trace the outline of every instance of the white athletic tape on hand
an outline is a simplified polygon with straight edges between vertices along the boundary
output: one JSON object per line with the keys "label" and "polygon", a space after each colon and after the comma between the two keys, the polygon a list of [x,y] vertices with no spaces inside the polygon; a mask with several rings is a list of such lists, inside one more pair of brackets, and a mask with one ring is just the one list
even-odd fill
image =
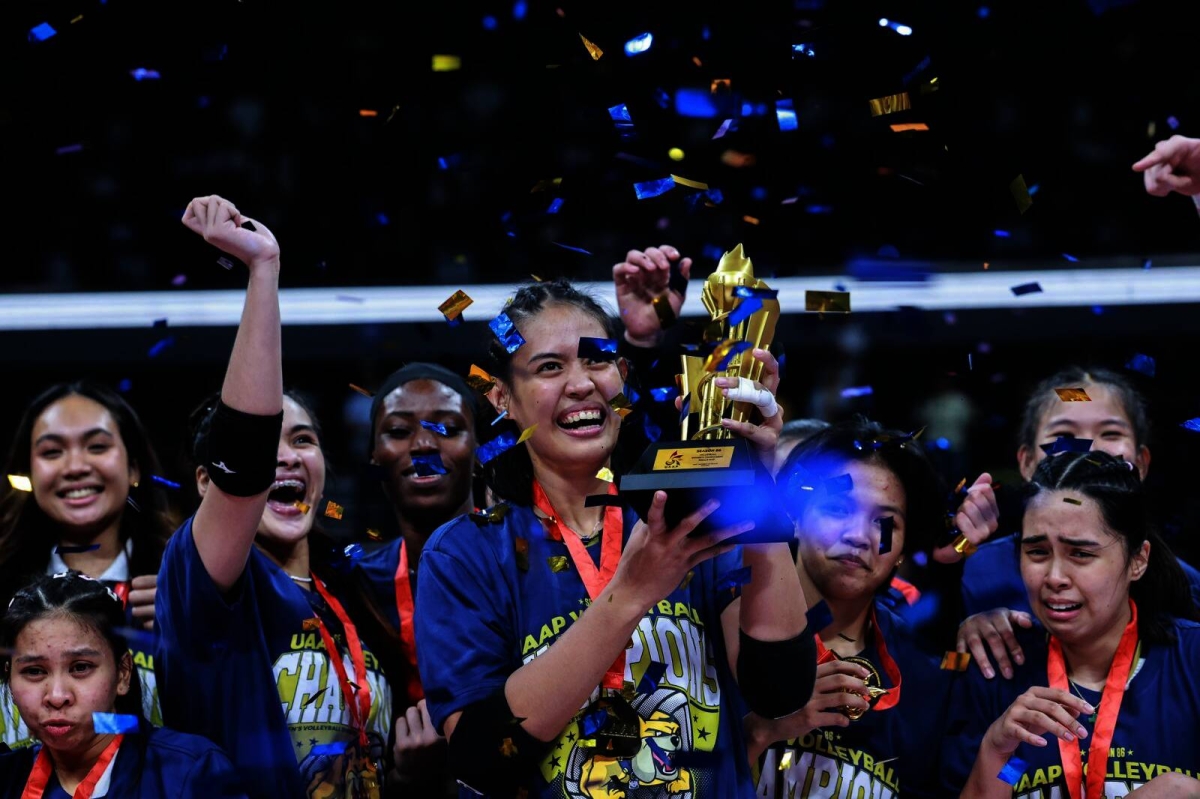
{"label": "white athletic tape on hand", "polygon": [[774,396],[769,390],[756,388],[753,381],[745,377],[738,377],[738,386],[731,388],[726,388],[722,391],[726,397],[732,400],[751,403],[759,407],[765,420],[778,414],[778,406]]}

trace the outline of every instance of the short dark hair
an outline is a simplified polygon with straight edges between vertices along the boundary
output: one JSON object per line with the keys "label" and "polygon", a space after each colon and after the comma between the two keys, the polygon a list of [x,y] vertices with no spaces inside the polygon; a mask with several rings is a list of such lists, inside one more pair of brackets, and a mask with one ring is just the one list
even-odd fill
{"label": "short dark hair", "polygon": [[[112,414],[131,467],[138,468],[142,476],[142,485],[129,491],[138,509],[127,508],[121,519],[120,536],[122,543],[132,539],[131,575],[157,574],[167,541],[178,524],[170,511],[165,491],[149,478],[153,475],[162,475],[162,469],[145,427],[135,411],[119,392],[88,379],[54,384],[31,401],[20,419],[8,455],[5,474],[29,475],[32,462],[31,437],[35,422],[50,405],[69,396],[82,396],[103,406]],[[6,492],[0,500],[0,603],[6,603],[16,590],[46,569],[50,554],[60,537],[54,530],[54,524],[28,493],[4,485],[0,492]]]}
{"label": "short dark hair", "polygon": [[[108,644],[118,667],[124,657],[128,655],[129,643],[120,630],[127,624],[123,604],[114,592],[100,581],[72,571],[60,574],[39,576],[30,584],[16,592],[0,622],[0,662],[4,663],[0,679],[6,682],[11,679],[11,652],[21,632],[31,623],[53,616],[65,616],[98,633]],[[118,713],[142,717],[141,688],[136,668],[131,665],[130,690],[123,696],[116,696],[115,708]]]}
{"label": "short dark hair", "polygon": [[1020,421],[1018,445],[1030,448],[1038,445],[1038,431],[1042,419],[1050,407],[1061,400],[1053,389],[1091,385],[1103,385],[1111,389],[1117,397],[1130,423],[1136,445],[1149,445],[1151,428],[1146,399],[1128,377],[1111,369],[1101,367],[1089,368],[1071,364],[1038,383],[1028,397]]}
{"label": "short dark hair", "polygon": [[857,416],[850,420],[828,425],[797,445],[787,457],[775,480],[783,493],[785,509],[794,520],[799,520],[814,492],[802,489],[801,485],[812,486],[839,476],[845,463],[856,462],[881,465],[893,473],[904,488],[907,509],[904,550],[906,554],[931,548],[945,527],[945,494],[941,480],[925,454],[921,444],[902,431],[884,428],[880,423]]}
{"label": "short dark hair", "polygon": [[[590,295],[576,288],[564,278],[521,286],[504,310],[519,332],[522,322],[537,316],[547,307],[553,305],[567,305],[577,309],[594,318],[602,328],[606,338],[617,339],[619,334],[617,320],[600,302]],[[533,469],[529,455],[525,447],[517,447],[484,465],[485,480],[497,497],[523,505],[532,504]],[[513,355],[493,336],[489,348],[489,369],[493,375],[506,383],[511,383]],[[507,430],[513,430],[515,426],[505,422]]]}
{"label": "short dark hair", "polygon": [[1200,615],[1193,599],[1188,580],[1173,553],[1157,533],[1152,518],[1151,501],[1136,470],[1126,461],[1101,451],[1085,452],[1062,452],[1043,459],[1039,464],[1028,487],[1025,506],[1042,491],[1071,490],[1080,492],[1096,502],[1105,525],[1123,544],[1127,564],[1146,540],[1152,544],[1147,568],[1141,579],[1131,584],[1130,595],[1138,605],[1139,635],[1149,643],[1167,643],[1175,641],[1170,616],[1200,621]]}
{"label": "short dark hair", "polygon": [[805,439],[820,431],[830,427],[829,423],[819,419],[811,419],[807,418],[790,420],[784,424],[779,435],[779,442],[798,438]]}

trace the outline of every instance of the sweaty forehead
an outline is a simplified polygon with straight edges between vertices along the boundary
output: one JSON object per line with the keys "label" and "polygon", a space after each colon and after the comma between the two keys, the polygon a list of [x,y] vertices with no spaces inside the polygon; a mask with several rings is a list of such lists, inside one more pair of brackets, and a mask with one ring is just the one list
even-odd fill
{"label": "sweaty forehead", "polygon": [[430,379],[416,379],[399,386],[386,396],[383,403],[384,415],[397,412],[424,413],[442,411],[462,414],[465,410],[462,396],[451,388],[440,382]]}

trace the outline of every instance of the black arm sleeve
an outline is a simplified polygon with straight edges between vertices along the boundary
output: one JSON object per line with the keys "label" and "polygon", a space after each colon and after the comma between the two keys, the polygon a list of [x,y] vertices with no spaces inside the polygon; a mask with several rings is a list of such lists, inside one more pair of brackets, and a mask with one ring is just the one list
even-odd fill
{"label": "black arm sleeve", "polygon": [[213,483],[227,494],[243,497],[255,496],[269,489],[274,480],[283,413],[269,416],[250,414],[231,408],[219,401],[213,417],[204,452],[204,465]]}
{"label": "black arm sleeve", "polygon": [[742,696],[752,711],[766,718],[776,719],[801,710],[811,697],[815,681],[817,657],[813,634],[807,628],[794,638],[775,642],[765,642],[754,639],[741,630],[737,667],[737,679]]}
{"label": "black arm sleeve", "polygon": [[462,785],[479,794],[496,797],[514,797],[537,767],[537,761],[547,746],[527,733],[513,715],[502,690],[498,693],[464,709],[449,741],[449,762],[452,775]]}

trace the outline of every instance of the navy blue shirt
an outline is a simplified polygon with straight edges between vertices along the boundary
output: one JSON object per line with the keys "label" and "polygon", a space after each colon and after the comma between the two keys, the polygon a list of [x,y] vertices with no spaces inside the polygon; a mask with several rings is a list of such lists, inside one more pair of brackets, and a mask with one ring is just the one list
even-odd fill
{"label": "navy blue shirt", "polygon": [[[281,568],[256,548],[252,548],[241,581],[226,595],[221,595],[197,553],[190,518],[169,541],[159,575],[156,599],[156,623],[160,633],[156,664],[164,721],[173,728],[207,736],[228,752],[254,797],[323,796],[363,772],[366,760],[381,761],[391,732],[392,706],[391,688],[374,655],[364,646],[371,706],[368,722],[369,751],[361,753],[338,679],[319,632],[305,628],[305,621],[319,615],[337,641],[342,627],[316,594],[300,589]],[[349,680],[354,680],[354,667],[343,639],[340,650]],[[328,744],[353,744],[342,754],[331,755],[318,747]]]}
{"label": "navy blue shirt", "polygon": [[[240,788],[231,763],[223,751],[206,738],[161,728],[152,728],[145,733],[125,736],[113,762],[108,791],[94,796],[111,799],[242,799],[247,796]],[[22,794],[40,747],[31,747],[0,755],[0,799],[18,799]],[[66,796],[53,775],[43,799]]]}
{"label": "navy blue shirt", "polygon": [[867,660],[875,674],[869,681],[871,686],[894,687],[882,664],[874,637],[881,634],[901,676],[901,695],[898,704],[886,710],[872,709],[846,727],[816,729],[801,737],[772,744],[759,759],[755,796],[771,799],[806,799],[810,797],[870,797],[874,799],[938,796],[938,751],[930,751],[930,742],[941,736],[945,705],[953,683],[951,673],[941,671],[938,664],[917,649],[913,630],[880,600],[875,601],[877,626],[870,644],[854,660]]}
{"label": "navy blue shirt", "polygon": [[[980,546],[977,552],[965,560],[962,587],[965,615],[970,615],[998,608],[1005,608],[1032,613],[1025,586],[1021,577],[1019,565],[1019,533],[992,540]],[[1200,606],[1200,572],[1181,560],[1177,560],[1190,584],[1194,601]]]}
{"label": "navy blue shirt", "polygon": [[[737,595],[736,589],[718,586],[722,578],[741,566],[740,549],[698,565],[689,581],[654,606],[641,621],[626,652],[625,679],[638,685],[652,662],[667,666],[655,685],[640,685],[632,704],[641,718],[642,752],[628,761],[596,756],[577,743],[582,736],[578,715],[548,747],[526,782],[531,798],[623,796],[627,799],[702,799],[742,797],[753,794],[742,731],[742,706],[729,666],[719,617]],[[569,557],[565,543],[551,539],[530,507],[513,506],[499,523],[478,523],[464,516],[441,527],[426,544],[421,558],[416,619],[417,650],[430,716],[439,731],[449,715],[502,690],[510,674],[550,649],[589,605],[588,594],[574,566],[556,571],[549,559]],[[635,518],[627,513],[624,533],[627,539]],[[597,560],[600,536],[588,551]]]}
{"label": "navy blue shirt", "polygon": [[[1161,773],[1180,770],[1194,777],[1200,774],[1200,680],[1195,672],[1200,661],[1200,624],[1175,619],[1172,625],[1178,640],[1173,644],[1153,646],[1143,644],[1139,662],[1134,664],[1118,715],[1107,761],[1105,799],[1123,797]],[[944,747],[945,787],[956,795],[968,778],[986,730],[1031,686],[1048,686],[1047,666],[1048,644],[1044,629],[1017,630],[1027,662],[1014,668],[1014,679],[986,679],[972,666],[955,687]],[[1068,799],[1056,737],[1045,735],[1049,745],[1040,748],[1022,742],[1014,754],[1028,765],[1012,793],[1013,799]],[[1094,726],[1086,714],[1077,719],[1088,731],[1088,737],[1074,743],[1082,746],[1084,765]],[[1082,697],[1094,707],[1099,707],[1101,692],[1079,688]]]}

